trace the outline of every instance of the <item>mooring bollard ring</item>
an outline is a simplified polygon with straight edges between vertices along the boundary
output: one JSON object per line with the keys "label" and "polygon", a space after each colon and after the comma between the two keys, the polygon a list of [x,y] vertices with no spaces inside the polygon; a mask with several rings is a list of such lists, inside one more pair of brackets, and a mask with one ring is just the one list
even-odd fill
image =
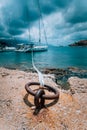
{"label": "mooring bollard ring", "polygon": [[34,103],[37,109],[38,108],[43,108],[44,107],[45,99],[41,96],[46,93],[43,91],[45,90],[40,89],[36,92],[34,99]]}
{"label": "mooring bollard ring", "polygon": [[[47,89],[47,90],[52,92],[55,93],[51,95],[47,95],[43,94],[42,97],[44,99],[49,99],[47,100],[54,99],[58,99],[59,97],[59,92],[54,88],[50,86],[46,85],[44,85],[43,89]],[[40,83],[36,82],[29,82],[31,83],[27,83],[25,86],[26,91],[30,94],[34,96],[36,95],[36,92],[30,88],[30,86],[35,85],[39,85],[40,87]],[[41,88],[40,90],[42,90]],[[39,89],[38,88],[38,90],[39,90]]]}

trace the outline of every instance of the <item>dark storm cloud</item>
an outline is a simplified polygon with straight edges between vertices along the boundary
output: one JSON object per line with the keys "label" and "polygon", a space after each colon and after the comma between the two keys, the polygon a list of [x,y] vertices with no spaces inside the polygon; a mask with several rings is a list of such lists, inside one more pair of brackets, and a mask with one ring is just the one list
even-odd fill
{"label": "dark storm cloud", "polygon": [[71,43],[77,41],[81,39],[87,39],[87,1],[83,0],[84,1],[75,0],[70,1],[69,2],[67,1],[65,5],[64,3],[64,9],[63,7],[62,9],[63,5],[61,6],[61,10],[57,11],[56,15],[55,15],[53,23],[54,21],[55,23],[54,30],[55,30],[53,34],[53,36],[54,36],[56,40],[56,44],[60,44],[60,43],[64,45],[67,45],[67,43]]}
{"label": "dark storm cloud", "polygon": [[0,32],[0,39],[10,38],[12,36],[8,36],[10,35],[5,32]]}
{"label": "dark storm cloud", "polygon": [[[23,29],[26,28],[24,29],[31,27],[35,21],[39,19],[40,17],[40,11],[39,9],[38,0],[25,0],[27,1],[23,0],[22,1],[20,0],[10,0],[6,3],[8,4],[5,4],[5,0],[2,1],[4,1],[3,3],[3,7],[1,8],[2,18],[3,16],[3,21],[2,21],[5,27],[9,34],[10,33],[12,35],[17,35],[23,33]],[[49,11],[44,13],[47,14],[45,13],[49,14],[50,12],[50,8],[49,6],[51,5],[47,6],[49,7],[47,10]],[[43,5],[43,11],[45,7]],[[40,4],[42,4],[41,2]]]}
{"label": "dark storm cloud", "polygon": [[4,28],[1,24],[0,29],[1,32],[2,30],[3,32]]}
{"label": "dark storm cloud", "polygon": [[87,20],[87,1],[85,0],[80,0],[82,1],[76,0],[77,1],[74,0],[71,5],[71,7],[69,7],[69,8],[66,12],[65,17],[67,21],[73,24],[78,23],[86,22]]}
{"label": "dark storm cloud", "polygon": [[[4,28],[3,28],[1,24],[0,26],[0,32],[3,29],[5,28],[5,31],[11,35],[18,35],[22,34],[24,30],[22,30],[32,26],[33,22],[34,22],[39,19],[40,15],[40,11],[38,5],[38,0],[25,0],[27,1],[21,0],[23,1],[19,0],[12,0],[6,1],[6,2],[5,4],[5,0],[2,1],[4,2],[1,2],[1,9],[0,7],[2,21],[4,26]],[[49,14],[50,12],[50,7],[48,6],[49,7],[48,12],[45,12],[46,15],[46,13]],[[43,11],[45,7],[43,5]]]}
{"label": "dark storm cloud", "polygon": [[68,7],[69,5],[70,3],[71,5],[72,0],[71,1],[69,0],[43,0],[45,1],[40,1],[41,5],[41,9],[44,14],[48,14],[52,13],[56,11],[59,11],[60,9],[64,9]]}
{"label": "dark storm cloud", "polygon": [[24,28],[28,27],[28,23],[25,22],[19,19],[20,20],[13,19],[15,20],[9,21],[8,25],[10,26],[8,27],[11,27],[15,29],[16,28],[17,30],[17,28],[21,29],[19,28]]}
{"label": "dark storm cloud", "polygon": [[65,6],[65,8],[73,1],[71,0],[72,1],[68,0],[53,0],[53,3],[58,6],[62,8],[64,8]]}
{"label": "dark storm cloud", "polygon": [[[86,38],[87,31],[86,33],[87,27],[87,1],[85,0],[80,0],[82,1],[76,0],[39,0],[39,2],[38,4],[38,0],[0,0],[0,37],[3,38],[3,37],[7,38],[13,36],[11,37],[16,37],[20,39],[26,39],[27,35],[27,32],[28,28],[34,29],[34,33],[33,36],[37,31],[38,29],[37,24],[36,24],[41,16],[40,13],[43,15],[43,20],[44,20],[47,33],[48,41],[52,43],[59,44],[59,43],[64,44],[66,44],[73,41],[81,39]],[[39,8],[39,3],[40,3],[40,7]]]}
{"label": "dark storm cloud", "polygon": [[10,28],[9,30],[8,28],[8,33],[12,35],[19,35],[23,33],[24,31],[25,30],[21,29]]}

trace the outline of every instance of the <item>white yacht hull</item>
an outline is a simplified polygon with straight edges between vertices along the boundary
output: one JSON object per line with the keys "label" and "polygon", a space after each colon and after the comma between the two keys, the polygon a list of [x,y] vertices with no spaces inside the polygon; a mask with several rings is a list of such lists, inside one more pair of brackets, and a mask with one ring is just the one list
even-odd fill
{"label": "white yacht hull", "polygon": [[27,48],[29,49],[25,50],[25,52],[29,52],[34,51],[34,52],[43,51],[47,51],[48,47],[46,46],[36,46],[32,48]]}
{"label": "white yacht hull", "polygon": [[27,52],[25,53],[33,51],[36,52],[43,51],[47,51],[48,50],[48,46],[44,45],[46,46],[36,46],[24,48],[16,50],[18,52]]}

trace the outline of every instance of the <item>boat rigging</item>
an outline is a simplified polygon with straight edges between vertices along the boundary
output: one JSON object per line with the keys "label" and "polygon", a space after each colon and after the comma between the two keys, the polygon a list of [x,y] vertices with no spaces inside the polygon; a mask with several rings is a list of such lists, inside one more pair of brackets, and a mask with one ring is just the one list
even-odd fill
{"label": "boat rigging", "polygon": [[[39,21],[39,28],[38,26],[39,33],[38,31],[39,35],[38,33],[39,37],[38,44],[37,42],[33,42],[31,41],[30,30],[30,25],[28,30],[29,36],[29,42],[31,43],[25,44],[18,44],[18,49],[16,50],[22,52],[26,52],[37,51],[35,52],[42,51],[47,51],[48,49],[47,38],[44,24],[42,15],[41,11],[40,4],[39,0],[37,0],[37,2],[39,13],[39,18],[40,16],[38,23]],[[41,21],[42,23],[44,33],[45,43],[42,43],[41,35],[42,37],[41,30]]]}

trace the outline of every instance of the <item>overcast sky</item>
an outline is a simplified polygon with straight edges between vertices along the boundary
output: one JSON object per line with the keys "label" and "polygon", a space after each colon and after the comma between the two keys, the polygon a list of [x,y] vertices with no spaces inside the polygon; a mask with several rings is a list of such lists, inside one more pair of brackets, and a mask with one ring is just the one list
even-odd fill
{"label": "overcast sky", "polygon": [[[43,17],[43,20],[47,36],[48,42],[49,44],[58,45],[67,45],[76,41],[83,39],[87,39],[87,1],[85,0],[39,0],[40,3],[41,13]],[[12,38],[19,39],[27,39],[28,41],[29,35],[28,29],[30,28],[31,39],[33,40],[37,40],[38,38],[38,31],[39,25],[38,27],[39,22],[38,21],[40,18],[40,12],[38,6],[38,0],[0,0],[0,39],[8,39]],[[44,40],[44,33],[42,24],[41,22],[41,26],[42,30],[41,30],[43,42]]]}

